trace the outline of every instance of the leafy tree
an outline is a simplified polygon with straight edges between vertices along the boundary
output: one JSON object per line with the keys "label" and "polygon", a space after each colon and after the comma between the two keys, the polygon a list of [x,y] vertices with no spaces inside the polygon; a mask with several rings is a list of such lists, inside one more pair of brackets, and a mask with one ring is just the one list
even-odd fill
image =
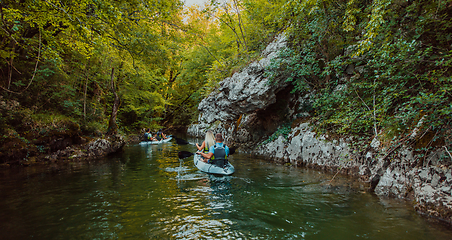
{"label": "leafy tree", "polygon": [[[94,102],[90,103],[90,99],[102,100],[109,91],[109,73],[112,67],[122,64],[118,89],[121,96],[132,91],[135,85],[130,81],[142,81],[143,76],[149,82],[140,85],[142,91],[154,93],[150,95],[150,103],[157,103],[153,110],[159,109],[158,104],[164,105],[163,92],[157,93],[160,85],[167,81],[165,74],[166,67],[175,65],[168,60],[178,56],[169,46],[175,46],[172,26],[180,9],[182,5],[179,1],[166,2],[154,1],[102,1],[98,2],[84,1],[65,3],[58,1],[29,1],[22,2],[8,1],[2,3],[3,31],[1,36],[4,46],[1,50],[3,60],[2,71],[1,86],[7,94],[18,99],[28,107],[35,105],[42,96],[50,96],[42,107],[59,111],[77,118],[83,116],[86,121],[89,106],[98,105]],[[105,104],[103,112],[107,114],[110,107]],[[121,91],[126,86],[129,91]],[[33,65],[36,70],[30,71]],[[161,99],[155,99],[159,95]]]}
{"label": "leafy tree", "polygon": [[[293,83],[296,91],[309,91],[316,90],[318,96],[313,104],[318,131],[336,134],[353,134],[361,136],[378,137],[386,144],[404,139],[415,142],[414,146],[430,147],[443,144],[450,145],[450,138],[447,133],[450,129],[451,109],[451,100],[450,89],[452,85],[451,76],[451,18],[448,3],[416,1],[405,2],[379,1],[372,2],[351,0],[339,2],[319,0],[315,1],[288,1],[283,7],[285,15],[291,18],[288,30],[292,44],[290,48],[282,54],[283,60],[274,64],[270,70],[274,74],[281,70],[292,74],[287,80]],[[422,132],[415,139],[404,137],[413,135],[417,131]]]}

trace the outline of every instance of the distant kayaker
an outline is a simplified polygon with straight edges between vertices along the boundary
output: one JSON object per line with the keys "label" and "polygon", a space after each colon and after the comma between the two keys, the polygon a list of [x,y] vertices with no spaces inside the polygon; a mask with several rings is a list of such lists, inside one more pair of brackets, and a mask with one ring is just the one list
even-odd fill
{"label": "distant kayaker", "polygon": [[152,141],[156,140],[156,139],[152,137],[152,134],[150,129],[147,129],[144,135],[145,139],[145,140]]}
{"label": "distant kayaker", "polygon": [[210,146],[209,151],[208,153],[198,152],[195,154],[199,154],[205,159],[209,159],[211,160],[207,162],[213,162],[211,163],[217,164],[217,162],[221,161],[223,163],[219,163],[219,165],[224,165],[224,164],[227,160],[227,158],[229,154],[229,149],[223,142],[223,138],[221,133],[217,133],[219,134],[216,134],[215,139],[216,143],[212,146]]}
{"label": "distant kayaker", "polygon": [[166,135],[164,134],[162,129],[159,129],[159,130],[154,137],[155,138],[159,141],[162,139],[167,139]]}

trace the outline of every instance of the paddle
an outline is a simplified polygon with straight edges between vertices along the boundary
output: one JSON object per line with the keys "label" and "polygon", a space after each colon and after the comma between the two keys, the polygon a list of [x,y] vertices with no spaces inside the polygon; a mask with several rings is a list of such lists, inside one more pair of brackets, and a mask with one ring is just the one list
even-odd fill
{"label": "paddle", "polygon": [[178,152],[178,155],[179,159],[183,159],[191,156],[195,154],[195,153],[190,152],[186,151],[182,151]]}
{"label": "paddle", "polygon": [[190,143],[183,139],[175,137],[173,137],[176,141],[177,144],[181,145],[185,145],[190,144]]}
{"label": "paddle", "polygon": [[233,147],[229,148],[229,155],[231,155],[235,153],[236,147]]}
{"label": "paddle", "polygon": [[[196,153],[194,153],[187,151],[182,151],[178,152],[178,155],[179,159],[183,159],[191,156],[195,154]],[[229,148],[229,155],[231,155],[235,153],[236,148],[235,147],[233,148]]]}

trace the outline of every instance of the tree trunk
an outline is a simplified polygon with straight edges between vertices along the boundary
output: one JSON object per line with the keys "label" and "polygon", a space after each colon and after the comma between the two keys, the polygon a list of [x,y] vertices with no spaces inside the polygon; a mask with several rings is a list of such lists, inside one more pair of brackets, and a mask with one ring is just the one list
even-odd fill
{"label": "tree trunk", "polygon": [[114,68],[112,68],[111,79],[111,90],[114,95],[114,102],[111,115],[109,121],[109,126],[107,131],[107,135],[113,135],[117,133],[117,127],[116,120],[117,114],[119,107],[120,100],[115,90],[114,77]]}
{"label": "tree trunk", "polygon": [[83,112],[84,120],[86,120],[86,109],[87,89],[89,78],[89,60],[90,62],[89,58],[85,65],[85,78],[84,90],[83,107]]}
{"label": "tree trunk", "polygon": [[240,13],[239,9],[238,8],[236,0],[233,0],[234,5],[237,13],[238,18],[238,22],[239,28],[241,32],[242,37],[244,45],[245,45],[245,49],[248,53],[248,48],[246,40],[244,33],[244,30],[242,29],[242,25],[244,29],[244,27],[241,20]]}
{"label": "tree trunk", "polygon": [[12,78],[13,66],[14,55],[15,49],[15,43],[13,43],[13,47],[11,51],[11,54],[9,66],[8,71],[9,69],[8,76],[8,82],[7,89],[10,90]]}

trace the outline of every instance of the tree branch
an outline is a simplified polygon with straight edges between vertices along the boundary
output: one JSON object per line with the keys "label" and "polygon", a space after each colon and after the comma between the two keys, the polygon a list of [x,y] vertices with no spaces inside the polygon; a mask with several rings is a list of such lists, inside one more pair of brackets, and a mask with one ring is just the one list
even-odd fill
{"label": "tree branch", "polygon": [[29,83],[25,89],[21,91],[21,93],[27,90],[30,86],[36,74],[39,61],[40,57],[41,47],[42,47],[41,40],[41,31],[39,31],[39,43],[38,54],[36,62],[34,71],[31,79]]}
{"label": "tree branch", "polygon": [[451,154],[448,150],[446,146],[442,146],[446,149],[445,150],[448,154],[451,159],[452,159],[452,155]]}

